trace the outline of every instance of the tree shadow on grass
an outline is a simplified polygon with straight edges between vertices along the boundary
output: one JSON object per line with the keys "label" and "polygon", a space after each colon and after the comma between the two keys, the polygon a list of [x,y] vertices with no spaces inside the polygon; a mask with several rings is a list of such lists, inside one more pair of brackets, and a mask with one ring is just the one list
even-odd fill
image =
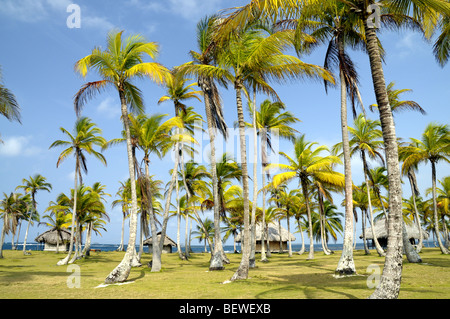
{"label": "tree shadow on grass", "polygon": [[[281,274],[275,279],[271,279],[274,285],[278,286],[282,285],[282,287],[266,290],[256,295],[256,298],[266,299],[269,298],[279,298],[279,296],[285,298],[295,292],[299,294],[294,294],[291,298],[299,298],[298,296],[302,294],[307,299],[311,299],[324,298],[319,291],[326,292],[328,297],[325,298],[337,298],[356,299],[361,297],[359,297],[350,291],[362,290],[365,286],[365,282],[366,278],[363,276],[359,276],[337,279],[333,278],[331,274],[293,274],[285,275]],[[263,284],[267,285],[267,281]]]}

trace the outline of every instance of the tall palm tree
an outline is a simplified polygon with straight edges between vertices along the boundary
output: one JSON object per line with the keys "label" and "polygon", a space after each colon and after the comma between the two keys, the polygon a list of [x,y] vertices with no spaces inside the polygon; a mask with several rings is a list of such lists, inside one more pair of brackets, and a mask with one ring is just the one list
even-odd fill
{"label": "tall palm tree", "polygon": [[[222,103],[221,98],[215,81],[217,81],[222,84],[226,83],[221,79],[217,79],[211,74],[200,74],[196,74],[198,85],[203,93],[207,126],[210,143],[210,155],[214,204],[214,224],[215,232],[214,251],[210,263],[209,270],[224,270],[223,259],[224,254],[222,244],[220,238],[220,219],[217,180],[216,172],[215,137],[217,129],[226,139],[228,135],[226,123],[223,116]],[[193,61],[181,66],[180,69],[183,74],[192,66],[197,67],[211,67],[216,64],[216,57],[217,51],[214,45],[213,36],[218,23],[217,16],[208,16],[201,20],[197,25],[197,46],[198,52],[194,51],[189,51]]]}
{"label": "tall palm tree", "polygon": [[[370,20],[376,0],[351,0],[347,1],[335,0],[345,4],[359,16],[359,23],[363,24],[366,37],[367,49],[376,99],[379,107],[379,112],[386,152],[386,161],[389,179],[389,209],[391,217],[389,221],[389,235],[391,244],[388,248],[381,283],[371,296],[371,298],[397,298],[399,293],[402,268],[402,198],[400,168],[399,170],[397,141],[392,113],[389,103],[382,63],[382,54],[379,47],[377,32]],[[450,4],[444,0],[431,0],[426,2],[418,0],[407,0],[403,1],[391,0],[384,0],[382,4],[383,14],[380,21],[387,21],[389,26],[416,28],[419,22],[427,37],[431,37],[438,22],[444,21],[448,24],[448,19],[436,19],[436,17],[446,17],[450,15]],[[234,8],[227,13],[221,26],[219,34],[226,35],[232,30],[245,27],[245,24],[256,19],[267,19],[274,22],[281,17],[300,17],[305,4],[314,4],[323,3],[315,0],[291,1],[265,0],[255,0],[242,7]],[[448,30],[446,27],[435,45],[435,54],[441,64],[446,63],[448,56],[446,47]],[[334,1],[328,1],[326,3],[332,6]],[[406,15],[413,13],[412,17]]]}
{"label": "tall palm tree", "polygon": [[[262,221],[262,229],[265,229],[265,216],[266,194],[267,192],[265,178],[270,176],[265,169],[268,163],[268,151],[269,149],[273,151],[272,144],[272,138],[275,137],[283,138],[289,140],[293,140],[297,131],[291,126],[295,123],[301,121],[290,112],[285,110],[285,105],[282,103],[277,101],[273,102],[266,98],[260,105],[259,109],[254,110],[254,108],[251,109],[251,114],[255,116],[256,127],[260,138],[262,177],[262,184],[261,188],[262,194],[262,210],[263,214]],[[265,245],[261,245],[261,261],[267,261],[265,249]],[[263,232],[261,241],[264,242],[265,231]]]}
{"label": "tall palm tree", "polygon": [[[190,79],[185,78],[184,74],[176,68],[172,70],[171,75],[166,82],[166,95],[165,95],[159,99],[158,104],[169,100],[173,101],[175,113],[175,116],[182,118],[180,114],[187,115],[187,108],[183,101],[195,98],[201,102],[199,95],[203,92],[199,91],[195,91],[194,87],[197,83],[193,83],[187,86],[186,84]],[[180,148],[180,143],[175,144],[175,156],[176,166],[178,167],[183,159],[184,154],[182,148]],[[181,251],[180,244],[180,236],[178,230],[177,235],[177,248],[180,259],[185,259]],[[176,199],[178,203],[180,201],[179,186],[177,182],[176,187]],[[178,219],[177,217],[178,229],[181,219],[181,214],[178,208]],[[192,108],[189,113],[193,113]]]}
{"label": "tall palm tree", "polygon": [[434,223],[435,231],[441,252],[445,254],[450,254],[449,250],[443,245],[439,233],[440,235],[438,220],[438,209],[436,195],[436,165],[442,161],[449,163],[450,161],[450,130],[448,125],[444,125],[433,123],[429,123],[425,129],[420,140],[411,137],[409,146],[404,147],[403,150],[405,153],[402,168],[403,171],[407,171],[412,166],[422,163],[430,162],[432,173],[432,195],[433,203]]}
{"label": "tall palm tree", "polygon": [[[344,191],[346,212],[345,217],[345,227],[343,249],[335,272],[341,275],[346,274],[352,275],[356,272],[353,257],[353,218],[352,195],[352,182],[351,165],[347,118],[348,114],[347,99],[351,99],[354,117],[356,113],[354,100],[358,100],[364,111],[358,86],[358,75],[355,66],[348,53],[348,48],[365,50],[365,42],[364,33],[353,12],[340,2],[332,2],[305,6],[300,17],[296,19],[288,19],[279,23],[283,26],[295,27],[297,36],[301,35],[303,30],[307,32],[317,41],[313,42],[305,42],[306,46],[296,42],[296,49],[298,53],[306,52],[320,45],[327,45],[324,64],[327,69],[334,70],[339,74],[341,101],[340,117],[343,148],[344,168],[346,185]],[[324,82],[327,92],[328,83]]]}
{"label": "tall palm tree", "polygon": [[307,141],[304,134],[295,139],[293,144],[294,150],[294,158],[281,151],[280,153],[288,162],[288,164],[268,164],[267,169],[277,168],[285,172],[277,174],[273,178],[273,185],[276,187],[282,183],[286,182],[295,178],[299,179],[305,201],[308,218],[309,228],[310,249],[308,259],[314,259],[314,253],[312,224],[308,185],[312,183],[312,179],[336,185],[344,185],[344,175],[333,170],[333,166],[341,163],[340,159],[336,156],[332,155],[321,156],[322,152],[329,152],[328,147],[323,145],[313,148],[317,143]]}
{"label": "tall palm tree", "polygon": [[102,80],[84,84],[75,96],[74,104],[76,113],[80,113],[87,100],[100,91],[108,87],[112,87],[116,89],[119,95],[121,107],[121,117],[126,135],[128,165],[131,183],[131,196],[132,204],[130,218],[130,235],[128,247],[123,259],[115,269],[105,279],[105,283],[114,283],[126,280],[130,272],[133,259],[137,228],[137,201],[134,166],[132,154],[131,138],[128,119],[128,109],[137,114],[142,113],[144,108],[142,93],[131,81],[136,78],[148,78],[159,84],[164,82],[169,71],[159,63],[153,62],[144,62],[144,57],[148,56],[154,60],[158,52],[158,45],[154,42],[147,42],[141,35],[132,35],[123,41],[122,36],[123,32],[111,31],[107,37],[107,47],[104,51],[99,48],[92,49],[92,53],[78,61],[75,66],[75,70],[85,78],[89,70],[95,70]]}
{"label": "tall palm tree", "polygon": [[23,188],[25,192],[31,194],[33,207],[30,214],[26,232],[23,245],[23,253],[26,254],[26,245],[28,234],[30,224],[33,216],[33,212],[37,212],[37,203],[35,198],[37,191],[44,190],[48,192],[52,189],[52,185],[46,182],[46,178],[39,174],[33,175],[35,176],[30,176],[28,181],[25,177],[22,181],[23,185],[19,185],[16,189]]}
{"label": "tall palm tree", "polygon": [[[380,126],[380,122],[375,120],[366,119],[362,113],[354,120],[354,127],[349,127],[350,137],[349,145],[350,149],[350,157],[356,154],[360,155],[362,162],[368,202],[369,215],[372,226],[373,226],[373,212],[370,193],[370,186],[369,179],[372,180],[372,176],[369,167],[368,159],[381,161],[384,165],[384,159],[382,154],[383,142],[381,139],[383,133],[377,128]],[[383,250],[379,244],[374,232],[374,226],[372,229],[375,246],[377,251],[380,256],[384,256],[385,254]],[[343,146],[339,143],[335,145],[335,150]]]}
{"label": "tall palm tree", "polygon": [[4,86],[3,81],[2,73],[0,68],[0,114],[10,121],[16,121],[21,123],[21,119],[20,108],[19,104],[15,96],[8,88]]}
{"label": "tall palm tree", "polygon": [[[74,189],[78,189],[78,177],[81,185],[83,184],[82,179],[82,170],[87,174],[87,161],[85,153],[92,155],[106,165],[106,161],[105,157],[94,149],[94,146],[103,147],[107,141],[101,136],[102,130],[95,125],[88,117],[81,117],[76,120],[74,129],[72,133],[61,127],[60,129],[62,133],[68,137],[68,140],[58,140],[52,143],[49,148],[60,147],[65,147],[65,149],[61,152],[56,165],[58,167],[66,159],[71,155],[74,155],[75,159]],[[71,257],[73,245],[73,240],[75,225],[75,221],[77,209],[77,200],[76,198],[77,194],[75,191],[75,197],[73,203],[73,209],[71,235],[69,250],[67,257],[59,261],[57,265],[67,265]]]}

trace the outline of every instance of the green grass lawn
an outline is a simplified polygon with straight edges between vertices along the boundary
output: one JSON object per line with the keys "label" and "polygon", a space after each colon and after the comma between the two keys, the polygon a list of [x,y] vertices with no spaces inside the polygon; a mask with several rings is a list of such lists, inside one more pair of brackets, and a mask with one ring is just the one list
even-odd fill
{"label": "green grass lawn", "polygon": [[[163,254],[163,271],[153,274],[146,265],[151,256],[146,253],[143,257],[143,267],[133,268],[126,284],[98,287],[121,260],[125,253],[113,252],[94,252],[87,259],[76,261],[80,275],[80,288],[70,288],[68,284],[74,273],[66,266],[56,266],[56,262],[65,255],[51,252],[43,252],[33,251],[31,256],[23,256],[22,251],[8,251],[3,252],[4,258],[0,260],[0,299],[40,298],[45,299],[88,299],[92,298],[105,299],[140,299],[144,298],[169,299],[340,299],[368,298],[374,289],[368,287],[367,282],[371,273],[366,270],[369,265],[377,265],[382,268],[385,261],[374,252],[370,255],[364,255],[364,251],[355,251],[354,258],[358,275],[339,279],[334,277],[334,271],[340,256],[340,251],[328,257],[321,252],[315,252],[315,260],[307,260],[307,254],[290,257],[286,254],[273,254],[268,263],[257,262],[257,267],[250,270],[248,280],[222,284],[230,278],[239,265],[241,254],[228,254],[231,262],[223,271],[208,271],[210,254],[193,254],[189,261],[180,261],[177,254]],[[413,299],[450,299],[450,256],[441,254],[439,249],[426,248],[421,253],[423,264],[411,264],[404,260],[400,298]]]}

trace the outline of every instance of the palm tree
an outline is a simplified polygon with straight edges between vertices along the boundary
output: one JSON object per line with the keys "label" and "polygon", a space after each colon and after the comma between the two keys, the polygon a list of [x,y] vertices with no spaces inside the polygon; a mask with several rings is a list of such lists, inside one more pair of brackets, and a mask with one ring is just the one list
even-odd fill
{"label": "palm tree", "polygon": [[[216,78],[212,75],[200,74],[196,74],[198,85],[203,93],[204,99],[206,119],[210,143],[210,155],[214,204],[214,224],[215,232],[214,251],[210,263],[210,270],[224,270],[223,259],[224,254],[222,244],[220,240],[220,220],[218,194],[216,170],[215,139],[216,129],[226,138],[228,136],[226,123],[223,116],[222,103],[216,83]],[[212,67],[216,62],[216,56],[217,52],[214,46],[213,39],[213,35],[218,22],[217,18],[215,15],[203,18],[197,25],[197,40],[198,52],[189,51],[193,61],[185,64],[180,67],[180,71],[184,74],[193,66],[194,68],[201,67]],[[218,79],[221,84],[225,83],[222,79]]]}
{"label": "palm tree", "polygon": [[[410,89],[394,89],[395,82],[390,82],[386,88],[388,95],[389,103],[393,114],[405,110],[412,110],[417,111],[424,115],[427,113],[417,102],[410,100],[400,100],[399,97],[402,93],[411,92],[413,91]],[[373,104],[368,107],[373,111],[378,108],[377,104]]]}
{"label": "palm tree", "polygon": [[135,78],[142,78],[147,77],[159,84],[164,82],[169,71],[159,63],[153,62],[144,62],[144,57],[148,56],[154,60],[158,52],[158,45],[154,42],[147,42],[141,35],[132,35],[123,41],[122,36],[123,32],[111,31],[107,37],[107,49],[102,51],[98,48],[93,49],[91,54],[78,61],[75,66],[76,71],[85,77],[90,70],[96,70],[102,79],[98,81],[86,83],[76,94],[74,103],[76,114],[80,113],[82,108],[89,98],[107,87],[112,87],[116,89],[119,95],[121,106],[121,116],[126,134],[126,139],[129,171],[131,183],[131,196],[132,204],[130,218],[130,236],[127,250],[122,261],[105,279],[106,283],[122,282],[129,276],[134,255],[134,249],[136,241],[137,221],[137,201],[134,166],[132,154],[131,138],[128,119],[128,107],[134,113],[143,113],[144,107],[142,93],[131,81]]}
{"label": "palm tree", "polygon": [[[368,159],[377,160],[384,164],[384,160],[381,152],[383,145],[381,138],[383,133],[378,128],[381,122],[367,119],[361,114],[354,120],[354,127],[349,127],[350,137],[349,145],[350,149],[350,157],[356,154],[360,155],[362,162],[368,202],[369,215],[372,227],[373,226],[373,212],[371,200],[369,179],[372,179],[369,167]],[[383,250],[379,244],[374,232],[374,226],[372,229],[375,246],[377,251],[380,256],[384,256],[385,254]],[[335,145],[335,151],[343,146],[339,143]]]}
{"label": "palm tree", "polygon": [[2,253],[5,236],[7,233],[8,235],[10,231],[14,234],[15,233],[19,218],[18,217],[24,213],[23,206],[22,194],[16,193],[12,193],[9,195],[3,192],[3,200],[0,201],[0,218],[3,218],[3,225],[0,240],[0,258],[4,258]]}
{"label": "palm tree", "polygon": [[[297,131],[291,126],[295,123],[299,121],[291,112],[285,111],[285,105],[280,102],[272,102],[268,99],[265,99],[260,105],[259,109],[251,108],[252,117],[255,116],[256,127],[260,138],[262,177],[262,184],[261,189],[263,198],[262,201],[262,210],[263,214],[262,221],[262,229],[265,229],[265,221],[266,189],[265,177],[270,177],[269,173],[264,171],[268,163],[268,147],[273,151],[272,144],[272,135],[289,140],[293,140]],[[261,261],[267,261],[266,258],[265,245],[261,245]],[[264,233],[263,231],[261,241],[264,242]],[[255,148],[257,144],[255,141]]]}
{"label": "palm tree", "polygon": [[288,238],[288,249],[289,257],[292,257],[292,248],[290,236],[290,219],[300,207],[300,203],[298,195],[298,190],[295,189],[288,192],[284,191],[279,192],[275,200],[278,206],[275,210],[275,212],[283,214],[287,222]]}
{"label": "palm tree", "polygon": [[[143,160],[145,167],[145,173],[146,181],[144,185],[142,195],[146,198],[147,206],[149,210],[149,218],[154,242],[152,246],[153,252],[152,267],[152,271],[156,272],[161,270],[161,256],[163,245],[163,239],[158,244],[156,233],[156,221],[154,217],[153,206],[153,197],[149,183],[150,179],[150,174],[149,167],[151,154],[156,154],[159,158],[163,158],[171,148],[179,143],[176,139],[180,134],[175,136],[171,133],[174,128],[182,128],[183,124],[179,117],[174,117],[162,122],[164,115],[153,115],[149,117],[145,115],[139,115],[135,120],[133,116],[130,116],[132,129],[133,133],[136,137],[137,146],[144,152],[144,156]],[[161,238],[165,238],[165,234],[169,215],[171,196],[176,180],[176,174],[178,163],[175,163],[175,171],[172,175],[165,207],[163,219],[163,226],[161,232]]]}
{"label": "palm tree", "polygon": [[[60,147],[67,147],[61,152],[56,165],[58,167],[66,159],[71,155],[75,155],[74,189],[78,189],[78,178],[80,179],[80,183],[82,186],[82,170],[87,174],[87,162],[85,153],[92,155],[106,165],[106,161],[105,157],[94,149],[95,146],[103,147],[107,141],[101,136],[102,131],[87,117],[81,117],[76,120],[74,129],[72,134],[62,127],[60,129],[62,133],[68,137],[68,140],[58,140],[52,143],[49,148]],[[76,214],[77,210],[77,201],[76,197],[77,195],[75,192],[75,198],[73,202],[73,210],[71,236],[69,251],[67,257],[59,261],[57,265],[67,265],[70,259],[72,253]]]}
{"label": "palm tree", "polygon": [[197,225],[196,228],[197,226],[197,230],[192,233],[198,235],[195,238],[199,239],[200,244],[203,240],[204,242],[204,250],[205,254],[207,251],[206,247],[206,243],[212,239],[214,231],[213,221],[209,220],[211,219],[205,218],[207,219],[203,220],[201,224],[203,226]]}
{"label": "palm tree", "polygon": [[432,173],[432,196],[433,202],[434,224],[436,234],[441,252],[445,254],[449,254],[449,251],[442,243],[440,235],[438,220],[438,208],[436,196],[436,165],[442,161],[449,163],[450,161],[450,134],[448,125],[442,125],[434,123],[427,124],[427,126],[420,140],[411,137],[409,146],[405,146],[403,150],[405,153],[402,169],[404,172],[418,164],[430,162]]}
{"label": "palm tree", "polygon": [[328,147],[324,146],[317,146],[314,150],[313,147],[318,143],[309,142],[305,139],[305,135],[301,135],[293,142],[294,152],[293,158],[283,152],[279,152],[288,162],[288,164],[269,164],[266,169],[277,168],[285,172],[277,174],[273,178],[273,185],[276,187],[282,183],[286,182],[295,178],[298,178],[302,188],[302,192],[305,199],[309,225],[310,250],[308,259],[314,259],[314,254],[312,223],[308,186],[313,179],[336,185],[344,185],[344,175],[333,170],[333,166],[341,163],[340,159],[336,156],[332,155],[321,156],[321,152],[329,152]]}
{"label": "palm tree", "polygon": [[324,79],[328,81],[334,81],[330,74],[318,66],[307,64],[292,56],[282,53],[290,46],[292,38],[292,32],[280,32],[266,36],[262,31],[250,28],[242,32],[230,34],[230,39],[225,43],[226,49],[222,51],[219,60],[220,65],[214,71],[226,78],[233,84],[236,92],[236,104],[238,117],[240,144],[241,161],[243,176],[244,216],[244,239],[244,246],[241,264],[231,280],[243,279],[247,278],[248,274],[250,251],[250,235],[248,210],[249,206],[248,199],[249,190],[248,185],[248,174],[246,150],[244,115],[242,105],[242,93],[247,85],[251,85],[266,93],[274,95],[273,90],[266,82],[266,78],[272,78],[276,81],[282,82],[288,79],[294,79],[303,77]]}
{"label": "palm tree", "polygon": [[[446,248],[449,246],[449,233],[445,219],[445,216],[450,216],[450,176],[448,176],[438,181],[441,187],[437,187],[436,189],[437,201],[437,205],[441,213],[442,219],[442,224],[444,228],[443,231],[443,235]],[[430,192],[427,190],[427,194]]]}
{"label": "palm tree", "polygon": [[23,188],[26,193],[30,193],[32,198],[33,209],[32,209],[30,214],[26,232],[24,241],[23,246],[23,252],[25,255],[26,249],[26,245],[28,234],[30,224],[33,217],[34,210],[37,214],[37,203],[35,199],[36,193],[41,190],[44,190],[48,192],[52,189],[52,185],[46,182],[46,178],[39,174],[37,174],[29,177],[29,180],[23,179],[22,182],[23,185],[18,186],[16,189]]}
{"label": "palm tree", "polygon": [[67,214],[57,206],[54,202],[50,202],[48,207],[45,211],[50,211],[50,215],[45,215],[41,218],[47,222],[42,222],[38,223],[51,227],[51,231],[56,231],[58,235],[57,240],[57,245],[55,253],[59,254],[59,247],[60,241],[62,244],[62,231],[67,229],[70,225],[71,221],[71,217],[70,214]]}
{"label": "palm tree", "polygon": [[[400,168],[399,170],[397,141],[395,127],[387,93],[382,64],[382,56],[377,35],[377,29],[369,22],[376,0],[352,0],[346,1],[336,0],[345,4],[359,16],[359,23],[363,23],[375,94],[378,106],[386,153],[386,162],[389,175],[389,210],[392,218],[389,218],[389,235],[391,244],[388,248],[381,283],[371,296],[371,298],[397,298],[399,293],[402,268],[402,198]],[[389,26],[413,28],[422,27],[426,36],[431,37],[434,27],[442,21],[448,25],[447,17],[450,13],[450,4],[444,0],[431,0],[426,2],[415,0],[396,1],[392,0],[385,0],[383,4],[383,14],[380,20],[387,21]],[[244,6],[232,9],[227,15],[221,26],[221,35],[227,34],[232,30],[243,28],[245,24],[256,19],[266,19],[274,21],[282,16],[293,17],[299,17],[305,4],[318,5],[319,1],[305,0],[299,5],[299,1],[256,0]],[[447,40],[448,28],[445,28],[435,44],[435,54],[438,60],[442,64],[446,62],[448,57]],[[333,1],[326,1],[328,5],[333,5]],[[414,13],[412,17],[407,16],[410,12]]]}
{"label": "palm tree", "polygon": [[130,179],[128,179],[124,182],[119,182],[121,186],[119,188],[116,194],[119,198],[119,199],[113,201],[111,205],[112,208],[119,206],[121,207],[122,217],[121,240],[119,247],[118,246],[117,251],[125,251],[124,246],[124,227],[125,219],[129,216],[131,205],[131,190]]}
{"label": "palm tree", "polygon": [[[283,20],[280,25],[294,26],[297,30],[296,35],[301,35],[303,31],[309,32],[316,42],[306,42],[306,46],[298,43],[296,47],[297,52],[308,51],[320,44],[327,45],[324,66],[329,70],[337,69],[340,81],[341,105],[341,131],[343,147],[345,182],[344,194],[345,198],[345,227],[343,248],[341,256],[336,269],[336,273],[352,275],[356,272],[353,257],[353,251],[352,247],[353,239],[352,179],[347,115],[347,99],[351,98],[353,113],[355,117],[355,100],[358,100],[363,108],[358,85],[358,75],[353,62],[347,52],[348,47],[365,50],[365,43],[364,34],[354,14],[343,3],[337,2],[322,4],[317,3],[303,9],[301,16],[296,20]],[[325,82],[325,89],[327,92],[327,82]]]}
{"label": "palm tree", "polygon": [[10,121],[16,121],[21,124],[20,106],[14,94],[7,88],[3,85],[3,81],[1,69],[0,70],[0,114],[2,115]]}

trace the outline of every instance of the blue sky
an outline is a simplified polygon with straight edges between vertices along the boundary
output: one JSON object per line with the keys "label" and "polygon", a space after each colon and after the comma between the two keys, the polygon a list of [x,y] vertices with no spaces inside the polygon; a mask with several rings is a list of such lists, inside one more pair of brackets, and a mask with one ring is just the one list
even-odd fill
{"label": "blue sky", "polygon": [[[74,160],[70,157],[56,169],[56,162],[61,149],[48,149],[52,142],[63,137],[58,128],[63,127],[71,131],[74,124],[73,96],[85,81],[75,73],[73,68],[76,61],[89,54],[95,46],[105,46],[106,33],[113,28],[126,31],[126,35],[138,33],[160,44],[160,54],[157,61],[170,68],[191,60],[188,52],[196,48],[196,24],[203,17],[223,9],[247,3],[247,1],[201,0],[180,0],[158,1],[131,0],[115,2],[105,0],[85,1],[80,0],[73,2],[81,7],[81,28],[67,28],[66,20],[71,13],[66,10],[71,0],[1,0],[0,10],[1,40],[0,62],[4,83],[16,96],[21,107],[22,125],[0,118],[0,133],[4,143],[0,148],[0,192],[10,193],[25,178],[40,172],[54,186],[51,193],[37,193],[38,209],[42,216],[48,205],[61,192],[67,193],[73,185]],[[419,34],[408,32],[394,33],[382,30],[380,38],[387,52],[386,64],[384,65],[386,82],[396,81],[396,88],[413,89],[412,93],[405,94],[402,98],[416,100],[428,113],[424,116],[416,112],[402,113],[395,115],[397,137],[407,138],[411,137],[419,138],[428,122],[449,123],[450,80],[448,76],[448,66],[440,68],[432,56],[432,44],[424,42]],[[321,82],[301,81],[282,86],[274,86],[288,109],[303,121],[295,127],[310,140],[330,146],[340,141],[339,89],[331,89],[327,95]],[[102,236],[93,238],[93,242],[119,243],[122,213],[109,207],[120,184],[129,175],[125,146],[119,146],[104,152],[109,165],[105,167],[94,158],[88,158],[88,175],[83,178],[88,186],[100,180],[112,196],[108,201],[107,208],[111,220]],[[105,139],[118,138],[122,128],[117,92],[108,91],[88,102],[82,114],[89,117],[102,129]],[[139,81],[138,85],[144,93],[147,113],[160,113],[174,115],[171,103],[156,105],[158,100],[165,91],[149,81]],[[375,103],[369,68],[368,57],[361,53],[350,52],[360,74],[361,90],[365,106]],[[234,91],[222,89],[225,117],[230,128],[237,117]],[[166,182],[170,179],[167,171],[173,167],[169,157],[163,160],[152,159],[151,172]],[[417,176],[422,193],[431,185],[430,166],[424,165]],[[322,65],[325,48],[321,48],[310,55],[302,58],[305,62]],[[353,176],[355,184],[362,183],[361,164],[356,157],[353,161]],[[449,164],[438,164],[438,178],[450,175]],[[176,219],[169,221],[168,235],[176,239]],[[29,240],[46,230],[45,226],[35,227],[30,231]],[[193,100],[190,104],[200,114],[204,114],[203,104]],[[279,149],[289,153],[290,144],[282,142]],[[405,179],[404,194],[409,197],[409,185]],[[345,211],[340,207],[341,197],[335,196],[340,212]],[[86,81],[99,79],[95,74],[90,74]],[[266,98],[258,95],[258,103]],[[373,120],[377,115],[368,111]],[[359,224],[357,234],[362,233]],[[25,235],[22,227],[21,239]],[[297,234],[297,243],[301,237]]]}

